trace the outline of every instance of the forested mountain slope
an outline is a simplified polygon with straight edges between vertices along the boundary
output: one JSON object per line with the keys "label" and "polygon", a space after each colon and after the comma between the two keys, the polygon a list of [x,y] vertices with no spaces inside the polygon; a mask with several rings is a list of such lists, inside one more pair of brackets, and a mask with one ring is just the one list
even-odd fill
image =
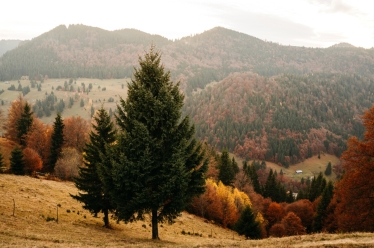
{"label": "forested mountain slope", "polygon": [[[360,118],[364,110],[370,108],[373,102],[374,68],[374,49],[357,48],[344,42],[328,48],[312,48],[285,46],[270,42],[266,42],[245,34],[219,27],[212,29],[200,34],[173,41],[157,35],[153,35],[131,29],[112,31],[81,25],[61,25],[4,54],[0,59],[0,81],[13,79],[18,80],[23,76],[29,76],[29,80],[39,80],[47,78],[118,78],[131,77],[139,56],[153,43],[162,53],[162,60],[166,69],[171,70],[172,81],[181,80],[181,88],[187,94],[184,112],[189,113],[196,123],[197,136],[201,139],[205,139],[219,150],[224,147],[244,158],[266,159],[286,165],[294,163],[321,152],[326,152],[339,156],[345,148],[347,138],[352,134],[362,138],[363,128]],[[214,81],[221,83],[201,91],[205,86]]]}
{"label": "forested mountain slope", "polygon": [[351,134],[363,138],[363,129],[360,118],[364,110],[370,108],[374,100],[374,80],[354,75],[349,75],[325,73],[300,75],[285,74],[270,78],[263,77],[253,73],[233,73],[221,82],[189,97],[186,102],[185,109],[196,123],[197,136],[219,149],[226,148],[243,158],[264,160],[278,162],[285,166],[301,161],[313,155],[325,152],[339,156],[346,148],[346,141]]}
{"label": "forested mountain slope", "polygon": [[110,31],[82,25],[72,25],[68,27],[61,25],[46,33],[5,54],[0,60],[0,80],[18,79],[25,75],[33,79],[46,75],[51,78],[69,77],[120,78],[132,76],[133,66],[137,61],[138,56],[153,43],[161,50],[165,67],[171,70],[174,79],[181,79],[183,88],[189,93],[194,89],[203,87],[210,82],[221,80],[233,72],[251,71],[264,76],[272,76],[284,73],[300,74],[322,72],[337,72],[370,76],[374,75],[374,49],[367,49],[343,46],[334,46],[326,49],[285,46],[270,42],[266,42],[245,34],[219,27],[212,29],[200,34],[172,41],[157,35],[151,35],[137,30],[129,29]]}

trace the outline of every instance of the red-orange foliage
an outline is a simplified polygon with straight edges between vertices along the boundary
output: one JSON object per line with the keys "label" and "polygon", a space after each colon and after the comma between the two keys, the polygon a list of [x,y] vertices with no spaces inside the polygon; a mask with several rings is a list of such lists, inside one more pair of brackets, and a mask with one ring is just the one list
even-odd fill
{"label": "red-orange foliage", "polygon": [[49,125],[45,124],[37,118],[35,118],[33,122],[32,127],[27,136],[26,141],[26,146],[36,151],[39,155],[43,161],[43,164],[46,165],[49,161],[50,150],[51,142],[51,136],[53,132],[53,127]]}
{"label": "red-orange foliage", "polygon": [[286,211],[287,213],[292,212],[298,216],[301,220],[302,224],[307,230],[311,230],[314,214],[315,216],[315,211],[313,205],[309,200],[303,199],[301,200],[300,200],[290,204],[286,207]]}
{"label": "red-orange foliage", "polygon": [[286,231],[284,225],[281,223],[277,223],[275,224],[270,228],[269,232],[269,236],[276,237],[281,237],[286,236]]}
{"label": "red-orange foliage", "polygon": [[280,204],[276,203],[277,202],[272,202],[267,209],[264,216],[268,221],[269,224],[268,227],[269,228],[276,223],[281,221],[285,214],[283,209]]}
{"label": "red-orange foliage", "polygon": [[22,96],[23,95],[19,95],[17,99],[12,102],[10,107],[8,111],[8,117],[7,117],[5,122],[2,122],[2,127],[4,131],[5,137],[10,140],[18,143],[20,142],[18,136],[17,124],[19,119],[20,119],[22,114],[24,110],[24,106],[26,102]]}
{"label": "red-orange foliage", "polygon": [[373,212],[374,206],[374,124],[374,107],[373,107],[363,115],[363,123],[366,128],[365,136],[363,141],[359,141],[356,137],[353,137],[348,140],[348,149],[342,154],[343,165],[345,172],[341,181],[338,182],[334,197],[337,199],[337,203],[335,211],[339,230],[344,231],[365,231],[374,232],[374,216]]}
{"label": "red-orange foliage", "polygon": [[24,159],[25,163],[25,169],[26,173],[31,174],[36,171],[41,169],[43,165],[42,159],[41,159],[39,155],[36,151],[28,147],[23,150]]}
{"label": "red-orange foliage", "polygon": [[63,133],[64,133],[64,147],[70,147],[75,148],[78,152],[82,152],[86,142],[87,142],[88,138],[88,133],[90,129],[90,127],[89,122],[79,116],[77,117],[69,117],[64,119],[64,125],[65,125]]}
{"label": "red-orange foliage", "polygon": [[292,212],[289,212],[282,220],[282,224],[284,225],[286,232],[286,233],[288,236],[297,235],[301,235],[306,234],[305,229],[302,225],[301,220],[297,215]]}

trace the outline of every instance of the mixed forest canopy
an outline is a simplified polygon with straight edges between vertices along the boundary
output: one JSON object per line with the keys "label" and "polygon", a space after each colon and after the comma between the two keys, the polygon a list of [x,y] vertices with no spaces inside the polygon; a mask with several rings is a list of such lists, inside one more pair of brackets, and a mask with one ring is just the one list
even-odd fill
{"label": "mixed forest canopy", "polygon": [[[373,94],[373,82],[371,76],[337,72],[285,73],[270,77],[249,71],[231,73],[221,81],[196,90],[185,93],[180,89],[181,81],[173,82],[171,73],[164,70],[160,53],[152,47],[143,57],[138,57],[139,67],[135,67],[133,77],[127,86],[127,99],[120,98],[114,117],[103,108],[92,114],[95,120],[92,124],[78,116],[62,118],[58,110],[53,125],[42,123],[33,111],[39,112],[46,105],[49,110],[54,111],[57,100],[53,93],[46,95],[46,101],[29,104],[21,95],[11,103],[6,117],[0,112],[7,145],[14,147],[5,153],[10,166],[4,165],[4,157],[0,150],[0,166],[15,175],[34,174],[37,170],[47,172],[63,180],[74,180],[81,193],[71,196],[84,203],[84,207],[94,215],[103,212],[105,226],[109,227],[109,212],[118,220],[129,221],[143,220],[149,214],[152,224],[152,238],[158,239],[158,223],[165,221],[171,222],[185,209],[202,217],[233,229],[249,238],[278,237],[324,231],[373,231],[373,219],[370,212],[373,206],[372,187],[372,146],[374,109],[371,105]],[[325,171],[310,177],[297,181],[285,176],[282,169],[317,154],[319,159],[322,153],[331,153],[342,158],[338,183],[328,182],[333,171],[337,176],[337,165],[328,164]],[[63,86],[57,86],[59,91],[75,91],[72,78]],[[45,77],[30,79],[31,89],[44,84]],[[244,159],[241,167],[230,154],[229,150]],[[278,163],[277,169],[267,168],[265,160]],[[90,94],[82,81],[83,93]],[[194,125],[190,123],[190,117],[196,125],[196,136]],[[203,144],[198,139],[208,141]]]}
{"label": "mixed forest canopy", "polygon": [[[161,50],[165,66],[171,70],[171,80],[180,81],[180,86],[186,95],[186,102],[183,112],[191,116],[196,123],[196,135],[200,140],[204,140],[219,150],[224,148],[245,159],[258,159],[276,162],[286,167],[317,154],[324,153],[334,154],[339,157],[346,148],[346,142],[349,136],[363,137],[363,125],[360,117],[365,109],[370,108],[373,101],[374,69],[374,49],[366,49],[340,44],[327,48],[313,48],[286,46],[264,41],[248,35],[219,27],[212,29],[200,34],[173,41],[157,35],[152,35],[133,29],[110,31],[82,25],[61,25],[5,53],[0,59],[0,80],[17,80],[27,75],[32,87],[36,87],[42,92],[42,83],[49,78],[66,78],[75,79],[83,77],[100,79],[133,77],[133,65],[137,63],[138,57],[152,42]],[[48,116],[55,110],[61,112],[65,106],[70,107],[76,98],[66,102],[53,96],[53,92],[48,92],[46,99],[40,100],[33,106],[33,110],[39,117]],[[69,83],[55,90],[81,92],[80,86]],[[13,84],[8,90],[22,91],[24,95],[30,91],[30,87],[17,88]],[[210,82],[221,82],[205,88]],[[83,87],[84,92],[90,91]]]}

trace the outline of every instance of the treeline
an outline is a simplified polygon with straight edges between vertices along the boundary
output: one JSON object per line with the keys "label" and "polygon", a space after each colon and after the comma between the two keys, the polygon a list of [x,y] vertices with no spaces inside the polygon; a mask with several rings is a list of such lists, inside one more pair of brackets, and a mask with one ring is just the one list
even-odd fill
{"label": "treeline", "polygon": [[374,88],[373,80],[365,77],[354,75],[328,74],[310,74],[302,76],[292,75],[284,75],[273,78],[266,78],[250,73],[234,73],[219,83],[189,97],[186,102],[184,112],[190,114],[196,123],[196,134],[198,138],[206,141],[218,149],[226,147],[232,152],[244,158],[264,160],[275,162],[287,167],[291,164],[297,163],[305,159],[323,152],[335,155],[339,157],[346,148],[346,141],[351,134],[362,139],[364,130],[360,116],[372,104]]}

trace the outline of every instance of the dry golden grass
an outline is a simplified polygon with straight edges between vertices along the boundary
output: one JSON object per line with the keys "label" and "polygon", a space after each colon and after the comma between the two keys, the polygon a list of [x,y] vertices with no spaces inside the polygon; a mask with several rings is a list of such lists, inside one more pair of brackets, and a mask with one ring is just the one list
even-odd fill
{"label": "dry golden grass", "polygon": [[[72,182],[59,182],[22,176],[0,174],[0,193],[1,197],[0,206],[0,247],[325,247],[365,247],[374,246],[374,235],[369,233],[337,234],[321,234],[305,236],[281,238],[273,238],[262,240],[246,240],[230,230],[221,228],[215,225],[206,222],[202,219],[184,212],[173,225],[163,224],[159,226],[160,241],[151,240],[151,228],[148,222],[139,222],[127,224],[112,222],[112,229],[103,228],[102,218],[93,218],[88,211],[82,209],[82,205],[70,197],[69,193],[76,194],[77,190]],[[58,203],[58,223],[54,221],[47,221],[47,218],[57,218],[57,207]],[[186,233],[197,233],[203,236],[182,234],[183,229]],[[13,217],[13,198],[15,202],[15,213]],[[212,237],[208,236],[212,233]]]}

